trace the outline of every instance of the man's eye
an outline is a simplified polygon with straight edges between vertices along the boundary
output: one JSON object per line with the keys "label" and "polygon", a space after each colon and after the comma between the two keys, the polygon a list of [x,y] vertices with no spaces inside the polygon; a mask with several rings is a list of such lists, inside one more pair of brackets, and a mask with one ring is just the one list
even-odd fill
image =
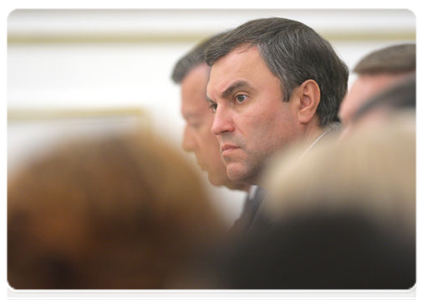
{"label": "man's eye", "polygon": [[217,104],[213,103],[211,103],[209,107],[212,111],[212,112],[216,112],[217,106]]}
{"label": "man's eye", "polygon": [[247,96],[245,95],[241,95],[243,94],[235,96],[235,99],[237,103],[243,103],[247,98]]}

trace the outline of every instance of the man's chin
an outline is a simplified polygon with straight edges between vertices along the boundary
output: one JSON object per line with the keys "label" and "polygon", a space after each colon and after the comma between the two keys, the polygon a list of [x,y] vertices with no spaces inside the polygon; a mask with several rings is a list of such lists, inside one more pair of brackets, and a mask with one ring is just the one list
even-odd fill
{"label": "man's chin", "polygon": [[244,169],[239,167],[240,166],[232,166],[231,164],[227,166],[227,174],[229,179],[234,182],[247,182],[245,181],[249,178],[247,173]]}
{"label": "man's chin", "polygon": [[214,174],[210,174],[212,173],[208,172],[208,179],[210,183],[214,186],[218,187],[222,186],[226,186],[227,181],[229,181],[229,180],[226,176],[226,178],[219,177],[221,176],[217,176]]}
{"label": "man's chin", "polygon": [[246,185],[240,182],[230,180],[226,174],[224,175],[218,176],[214,175],[214,176],[209,173],[208,174],[208,179],[211,184],[216,187],[221,187],[223,186],[231,190],[246,190]]}

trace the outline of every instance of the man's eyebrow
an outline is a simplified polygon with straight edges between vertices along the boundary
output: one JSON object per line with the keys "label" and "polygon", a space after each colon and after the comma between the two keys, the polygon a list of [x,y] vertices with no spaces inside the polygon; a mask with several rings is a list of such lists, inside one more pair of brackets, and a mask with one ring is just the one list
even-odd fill
{"label": "man's eyebrow", "polygon": [[208,103],[209,101],[209,104],[214,104],[215,102],[210,98],[206,95],[206,99]]}
{"label": "man's eyebrow", "polygon": [[[233,83],[221,93],[221,97],[224,98],[228,97],[229,96],[233,93],[233,91],[239,88],[243,88],[250,87],[250,86],[246,81],[240,80],[238,81],[236,81]],[[214,101],[206,95],[206,98],[209,103],[214,104],[215,104],[215,101]]]}
{"label": "man's eyebrow", "polygon": [[240,80],[238,81],[236,81],[233,83],[227,88],[222,92],[221,97],[224,98],[228,97],[229,96],[233,93],[233,91],[239,88],[243,88],[250,87],[250,86],[246,81]]}

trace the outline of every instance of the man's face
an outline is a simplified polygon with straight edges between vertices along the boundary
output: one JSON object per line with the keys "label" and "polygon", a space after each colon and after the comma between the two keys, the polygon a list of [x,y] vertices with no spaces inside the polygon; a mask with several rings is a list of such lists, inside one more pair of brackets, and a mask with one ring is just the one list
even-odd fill
{"label": "man's face", "polygon": [[377,94],[394,85],[403,78],[403,75],[382,74],[370,75],[366,75],[362,74],[356,79],[342,102],[340,109],[339,116],[342,122],[344,129],[343,136],[348,135],[352,131],[355,126],[353,121],[353,117],[360,107],[368,101],[372,97],[377,95]]}
{"label": "man's face", "polygon": [[282,90],[279,79],[270,71],[261,57],[257,47],[239,47],[215,62],[211,69],[210,78],[207,87],[207,96],[215,113],[212,128],[212,132],[217,136],[220,146],[222,158],[226,166],[228,177],[233,180],[253,184],[258,184],[260,174],[266,161],[274,154],[297,137],[299,133],[299,124],[296,119],[292,102],[283,102]]}
{"label": "man's face", "polygon": [[183,147],[186,152],[194,152],[198,164],[200,168],[208,172],[209,181],[214,185],[224,185],[230,188],[235,188],[234,184],[229,179],[226,174],[226,169],[221,159],[218,141],[210,129],[213,121],[213,115],[206,100],[206,87],[210,68],[204,63],[191,70],[181,83],[182,101],[181,111],[182,115],[186,122],[183,141]]}

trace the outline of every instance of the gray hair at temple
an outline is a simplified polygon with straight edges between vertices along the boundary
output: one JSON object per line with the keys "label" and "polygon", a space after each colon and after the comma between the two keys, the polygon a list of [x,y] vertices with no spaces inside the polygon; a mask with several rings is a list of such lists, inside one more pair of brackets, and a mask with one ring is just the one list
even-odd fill
{"label": "gray hair at temple", "polygon": [[401,44],[387,47],[370,53],[359,61],[353,70],[356,74],[367,74],[371,75],[385,73],[392,74],[405,73],[415,71],[416,67],[416,44]]}
{"label": "gray hair at temple", "polygon": [[347,90],[348,68],[344,62],[339,58],[330,44],[311,28],[300,22],[282,18],[264,18],[250,21],[232,30],[223,37],[208,47],[205,55],[207,64],[211,66],[220,58],[228,54],[237,47],[244,45],[253,47],[257,46],[263,59],[272,73],[280,79],[281,86],[284,97],[283,101],[289,102],[293,89],[309,79],[313,79],[318,83],[321,94],[321,100],[317,109],[320,125],[323,126],[339,120],[337,116],[340,104]]}
{"label": "gray hair at temple", "polygon": [[225,32],[213,36],[201,42],[194,48],[178,60],[173,69],[171,77],[174,83],[180,84],[189,72],[195,67],[201,64],[201,63],[205,63],[205,52],[206,48],[210,46],[214,42],[226,34]]}

